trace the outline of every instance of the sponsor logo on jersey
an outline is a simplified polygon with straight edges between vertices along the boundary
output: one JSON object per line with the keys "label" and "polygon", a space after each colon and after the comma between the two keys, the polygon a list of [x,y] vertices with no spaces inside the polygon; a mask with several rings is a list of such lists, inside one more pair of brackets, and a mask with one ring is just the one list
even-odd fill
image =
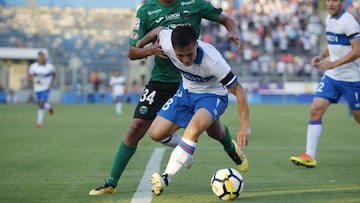
{"label": "sponsor logo on jersey", "polygon": [[156,13],[158,13],[162,11],[162,9],[158,9],[153,11],[148,11],[147,13],[148,15],[152,15]]}
{"label": "sponsor logo on jersey", "polygon": [[171,14],[165,17],[165,18],[168,22],[168,20],[174,20],[182,18],[181,17],[180,13],[173,13],[175,14]]}
{"label": "sponsor logo on jersey", "polygon": [[196,3],[195,2],[195,0],[190,0],[192,1],[182,2],[181,1],[181,6],[185,6],[188,5]]}
{"label": "sponsor logo on jersey", "polygon": [[156,23],[160,23],[165,17],[160,17],[156,20],[155,21]]}
{"label": "sponsor logo on jersey", "polygon": [[178,26],[182,26],[187,25],[191,26],[191,23],[180,23],[178,24],[171,24],[168,26],[167,27],[171,29],[174,29]]}
{"label": "sponsor logo on jersey", "polygon": [[136,18],[134,24],[133,28],[134,30],[138,30],[140,26],[140,22],[141,22],[140,18]]}
{"label": "sponsor logo on jersey", "polygon": [[136,40],[139,38],[139,34],[136,32],[132,32],[131,35],[131,39]]}
{"label": "sponsor logo on jersey", "polygon": [[187,72],[183,71],[180,69],[178,69],[181,73],[184,78],[191,81],[198,82],[207,82],[211,80],[211,79],[215,77],[213,76],[207,77],[203,77]]}
{"label": "sponsor logo on jersey", "polygon": [[333,35],[328,35],[326,36],[328,41],[333,42],[337,42],[338,41],[338,37]]}

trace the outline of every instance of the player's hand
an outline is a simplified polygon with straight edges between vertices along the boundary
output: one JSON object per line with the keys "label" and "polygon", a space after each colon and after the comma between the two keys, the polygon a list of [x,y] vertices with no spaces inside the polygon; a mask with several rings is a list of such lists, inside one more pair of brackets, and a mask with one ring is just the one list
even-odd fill
{"label": "player's hand", "polygon": [[161,58],[166,59],[168,58],[166,54],[164,53],[162,48],[161,47],[159,43],[160,42],[159,37],[151,48],[153,55],[156,55],[160,57]]}
{"label": "player's hand", "polygon": [[34,79],[34,83],[36,84],[40,84],[42,82],[39,80]]}
{"label": "player's hand", "polygon": [[334,68],[335,66],[334,62],[328,61],[320,61],[318,64],[318,68],[324,70],[328,70]]}
{"label": "player's hand", "polygon": [[321,62],[322,58],[318,56],[314,57],[311,61],[311,65],[312,65],[317,68],[319,68],[319,63]]}
{"label": "player's hand", "polygon": [[240,38],[238,34],[230,33],[228,33],[228,38],[235,43],[236,43],[238,49],[242,48],[241,47],[241,42]]}
{"label": "player's hand", "polygon": [[248,146],[249,138],[251,132],[250,128],[246,128],[242,129],[238,132],[237,137],[238,146],[241,148],[243,148],[247,146]]}

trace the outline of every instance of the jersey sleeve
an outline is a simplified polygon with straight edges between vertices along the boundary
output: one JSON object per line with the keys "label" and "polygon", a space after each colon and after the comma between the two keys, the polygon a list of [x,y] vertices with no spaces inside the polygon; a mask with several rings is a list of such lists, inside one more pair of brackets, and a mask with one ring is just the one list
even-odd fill
{"label": "jersey sleeve", "polygon": [[231,68],[226,62],[223,58],[219,59],[218,59],[212,67],[213,67],[213,71],[212,72],[215,77],[221,82],[223,86],[228,87],[230,87],[233,83],[237,81],[237,77],[231,72]]}
{"label": "jersey sleeve", "polygon": [[109,86],[113,86],[113,77],[111,77],[109,81]]}
{"label": "jersey sleeve", "polygon": [[53,76],[56,72],[56,71],[55,67],[51,64],[50,63],[51,71],[51,72]]}
{"label": "jersey sleeve", "polygon": [[197,0],[197,8],[199,8],[200,12],[202,17],[211,21],[217,21],[219,17],[222,12],[222,10],[219,6],[219,8],[214,7],[210,2],[211,1],[203,0]]}
{"label": "jersey sleeve", "polygon": [[171,52],[172,48],[171,37],[172,31],[169,29],[163,29],[158,33],[158,37],[160,41],[160,43],[159,41],[161,47],[166,55],[169,55]]}
{"label": "jersey sleeve", "polygon": [[359,39],[360,37],[360,26],[358,22],[350,15],[348,21],[349,23],[345,25],[344,30],[345,28],[345,33],[349,39],[350,41],[355,39]]}
{"label": "jersey sleeve", "polygon": [[146,12],[142,8],[144,7],[140,7],[137,12],[134,24],[133,25],[133,30],[132,30],[129,42],[130,44],[135,46],[138,40],[144,37],[144,35],[149,31],[145,29],[147,28],[146,23],[147,17]]}
{"label": "jersey sleeve", "polygon": [[34,64],[31,64],[28,70],[28,73],[31,75],[35,74],[34,73]]}

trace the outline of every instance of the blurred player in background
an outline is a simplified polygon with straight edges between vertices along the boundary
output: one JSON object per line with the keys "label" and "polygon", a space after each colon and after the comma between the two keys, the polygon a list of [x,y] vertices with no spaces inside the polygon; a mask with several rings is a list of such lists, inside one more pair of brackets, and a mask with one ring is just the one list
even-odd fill
{"label": "blurred player in background", "polygon": [[[346,98],[354,118],[360,124],[360,73],[359,69],[360,65],[360,26],[351,14],[344,9],[344,0],[326,0],[326,4],[329,15],[326,19],[326,36],[328,44],[327,48],[321,52],[319,56],[314,57],[311,62],[313,66],[326,71],[316,90],[315,97],[312,104],[310,114],[310,118],[307,130],[306,143],[306,152],[298,156],[291,157],[290,159],[294,164],[309,167],[315,167],[317,163],[316,160],[316,152],[318,141],[320,137],[322,128],[322,118],[331,102],[336,104],[342,95]],[[330,60],[325,60],[328,56]]]}
{"label": "blurred player in background", "polygon": [[[121,142],[115,157],[110,175],[104,184],[90,191],[88,195],[97,195],[114,193],[120,177],[137,148],[138,143],[143,137],[150,126],[157,113],[166,101],[173,96],[176,92],[180,83],[181,77],[176,68],[164,54],[158,42],[155,43],[151,46],[143,48],[136,48],[135,46],[138,40],[145,36],[148,32],[160,26],[164,26],[174,28],[178,25],[183,24],[188,24],[195,27],[198,37],[200,33],[201,19],[203,18],[223,24],[229,32],[228,37],[240,47],[239,31],[233,19],[222,13],[222,9],[213,7],[209,2],[203,0],[149,0],[138,9],[130,40],[129,52],[128,55],[131,60],[141,59],[155,54],[155,63],[151,73],[150,80],[146,86],[134,113],[134,118],[122,142]],[[207,132],[212,137],[218,138],[220,142],[225,145],[229,144],[230,149],[227,149],[232,156],[237,156],[231,139],[219,138],[220,136],[216,130],[209,128]],[[167,146],[176,147],[182,137],[176,132],[161,142]]]}
{"label": "blurred player in background", "polygon": [[[158,173],[153,174],[151,179],[152,183],[152,190],[156,195],[160,195],[165,186],[169,185],[173,176],[177,173],[185,166],[191,164],[193,154],[197,145],[198,139],[203,132],[215,123],[220,127],[218,131],[230,137],[227,127],[221,125],[219,119],[224,112],[228,105],[228,90],[235,95],[237,100],[238,114],[240,119],[238,137],[238,141],[242,147],[248,145],[248,137],[250,133],[249,110],[245,91],[238,81],[237,76],[233,74],[229,65],[217,50],[210,44],[197,40],[197,35],[192,26],[186,25],[178,26],[173,30],[160,28],[152,31],[138,42],[137,46],[144,46],[140,43],[147,44],[158,37],[160,44],[164,52],[178,69],[181,73],[182,77],[182,82],[176,94],[165,103],[150,127],[150,134],[153,140],[157,141],[161,141],[180,128],[185,128],[184,134],[178,145],[172,153],[165,171],[161,177]],[[243,172],[248,171],[240,165],[238,169]]]}
{"label": "blurred player in background", "polygon": [[126,81],[125,77],[121,75],[120,71],[116,70],[115,70],[112,75],[109,82],[109,85],[111,89],[112,95],[114,99],[115,103],[115,109],[117,114],[122,114],[122,103],[124,99],[124,95],[126,92]]}
{"label": "blurred player in background", "polygon": [[55,77],[55,69],[53,65],[46,61],[45,55],[43,52],[39,52],[37,62],[30,65],[29,72],[29,79],[33,82],[34,92],[35,92],[38,105],[38,110],[37,117],[36,128],[41,128],[43,123],[46,108],[52,116],[54,112],[52,104],[48,102],[48,97],[50,93],[50,88],[51,90]]}

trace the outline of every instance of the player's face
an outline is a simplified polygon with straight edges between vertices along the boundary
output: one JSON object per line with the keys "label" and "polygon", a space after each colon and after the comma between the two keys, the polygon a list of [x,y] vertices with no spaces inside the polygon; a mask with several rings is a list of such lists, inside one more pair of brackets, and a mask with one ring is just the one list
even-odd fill
{"label": "player's face", "polygon": [[192,65],[196,57],[197,53],[197,47],[198,47],[197,43],[193,43],[195,44],[190,44],[187,46],[180,48],[174,48],[175,53],[180,62],[184,64],[185,66],[189,66]]}
{"label": "player's face", "polygon": [[329,14],[333,17],[337,17],[342,11],[344,6],[344,0],[326,0],[327,9]]}
{"label": "player's face", "polygon": [[39,54],[38,57],[38,63],[40,64],[44,64],[45,60],[45,56],[43,54]]}

